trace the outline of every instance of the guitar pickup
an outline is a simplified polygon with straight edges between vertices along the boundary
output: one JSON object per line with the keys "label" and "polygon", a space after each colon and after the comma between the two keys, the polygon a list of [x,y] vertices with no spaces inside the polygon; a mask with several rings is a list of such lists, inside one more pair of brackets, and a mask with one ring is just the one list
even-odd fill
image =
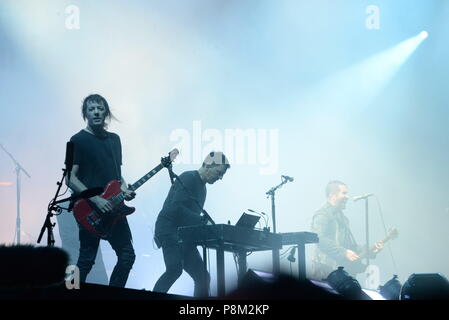
{"label": "guitar pickup", "polygon": [[96,212],[93,212],[87,216],[87,219],[90,224],[94,226],[98,226],[101,221],[101,219],[99,219],[99,217],[94,213]]}

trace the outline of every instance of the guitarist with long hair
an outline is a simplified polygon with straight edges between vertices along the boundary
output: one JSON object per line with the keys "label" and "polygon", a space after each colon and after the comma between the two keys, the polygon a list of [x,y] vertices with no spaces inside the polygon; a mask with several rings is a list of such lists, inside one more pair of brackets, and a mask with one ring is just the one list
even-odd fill
{"label": "guitarist with long hair", "polygon": [[[349,198],[347,185],[341,181],[333,180],[328,183],[325,190],[327,201],[325,205],[314,214],[312,222],[312,231],[318,234],[319,242],[317,245],[313,259],[313,278],[320,280],[324,279],[339,266],[344,266],[346,271],[355,276],[350,267],[360,263],[363,248],[358,246],[351,232],[348,218],[344,215],[343,211]],[[375,243],[373,251],[369,253],[372,258],[383,248],[383,241]]]}
{"label": "guitarist with long hair", "polygon": [[[126,200],[131,200],[135,197],[135,193],[129,189],[121,174],[122,154],[120,137],[116,134],[107,131],[107,124],[113,117],[106,99],[96,93],[85,98],[82,105],[82,117],[87,122],[87,126],[69,139],[74,146],[73,166],[70,177],[65,183],[77,194],[91,188],[105,188],[111,180],[119,180]],[[109,285],[120,287],[124,287],[135,260],[135,255],[132,243],[132,235],[126,217],[117,222],[107,240],[117,255],[118,259],[110,278]],[[77,265],[80,271],[80,281],[84,283],[95,261],[100,242],[100,238],[79,225],[80,250]],[[100,212],[106,215],[114,209],[112,203],[100,196],[95,196],[88,199],[89,203]]]}

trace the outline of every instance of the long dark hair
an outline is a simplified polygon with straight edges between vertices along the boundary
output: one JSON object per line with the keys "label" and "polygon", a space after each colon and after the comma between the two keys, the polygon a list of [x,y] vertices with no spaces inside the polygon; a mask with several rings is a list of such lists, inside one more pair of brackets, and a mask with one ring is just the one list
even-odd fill
{"label": "long dark hair", "polygon": [[107,102],[105,98],[102,96],[98,94],[92,94],[84,98],[82,105],[82,114],[83,120],[86,120],[87,107],[87,103],[90,101],[91,102],[95,102],[101,104],[105,107],[106,114],[104,127],[107,128],[107,125],[112,119],[117,120],[117,118],[113,115]]}

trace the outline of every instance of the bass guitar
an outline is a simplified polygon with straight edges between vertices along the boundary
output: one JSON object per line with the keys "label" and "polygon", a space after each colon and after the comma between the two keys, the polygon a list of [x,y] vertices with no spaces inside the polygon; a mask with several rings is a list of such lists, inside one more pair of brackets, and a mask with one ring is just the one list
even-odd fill
{"label": "bass guitar", "polygon": [[[118,221],[126,216],[131,214],[135,211],[135,207],[129,207],[124,204],[126,194],[121,189],[121,184],[119,180],[113,180],[108,183],[103,192],[100,196],[112,203],[113,209],[107,213],[103,213],[97,209],[93,202],[88,199],[81,199],[76,202],[73,207],[73,213],[78,223],[89,232],[103,239],[106,239],[110,236],[115,225]],[[173,149],[167,157],[161,158],[161,163],[146,174],[132,185],[129,185],[128,190],[135,191],[151,178],[164,168],[171,168],[173,162],[180,152],[176,149]]]}

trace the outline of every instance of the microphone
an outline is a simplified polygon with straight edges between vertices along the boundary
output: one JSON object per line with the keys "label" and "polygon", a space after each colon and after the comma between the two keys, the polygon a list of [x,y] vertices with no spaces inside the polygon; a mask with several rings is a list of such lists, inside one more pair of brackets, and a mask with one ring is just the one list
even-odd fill
{"label": "microphone", "polygon": [[268,231],[269,233],[270,227],[269,229],[268,224],[269,218],[267,214],[263,212],[258,212],[254,210],[250,209],[246,209],[250,212],[257,214],[263,218],[265,225],[266,226],[262,229],[265,231]]}
{"label": "microphone", "polygon": [[254,213],[264,215],[266,216],[267,215],[263,212],[258,212],[251,209],[247,209],[248,211]]}
{"label": "microphone", "polygon": [[288,261],[292,262],[292,263],[296,261],[295,257],[294,257],[296,250],[296,246],[294,246],[291,250],[289,256],[287,258]]}
{"label": "microphone", "polygon": [[293,182],[294,178],[288,176],[282,175],[281,177],[286,180],[290,182]]}
{"label": "microphone", "polygon": [[65,162],[68,180],[70,180],[70,174],[72,170],[74,158],[74,144],[72,141],[68,141],[66,145],[66,149]]}
{"label": "microphone", "polygon": [[359,195],[361,196],[356,196],[352,197],[352,200],[355,202],[363,199],[367,199],[367,198],[372,196],[375,194],[370,193],[369,194]]}

